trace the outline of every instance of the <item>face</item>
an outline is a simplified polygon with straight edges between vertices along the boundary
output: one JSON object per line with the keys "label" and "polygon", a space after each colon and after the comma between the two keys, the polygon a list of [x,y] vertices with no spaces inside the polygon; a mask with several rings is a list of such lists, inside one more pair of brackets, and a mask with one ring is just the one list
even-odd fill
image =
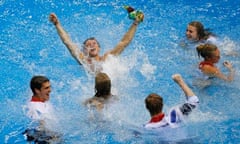
{"label": "face", "polygon": [[199,38],[197,32],[197,28],[193,26],[189,25],[188,26],[186,30],[186,36],[188,40],[196,41],[200,39]]}
{"label": "face", "polygon": [[49,99],[50,94],[51,90],[51,87],[50,82],[45,82],[44,84],[43,82],[41,89],[40,90],[36,89],[35,90],[39,98],[44,101],[48,101]]}
{"label": "face", "polygon": [[217,48],[213,53],[213,55],[211,59],[213,63],[217,63],[219,61],[220,57],[220,52]]}
{"label": "face", "polygon": [[85,49],[84,49],[86,54],[90,55],[88,56],[90,57],[94,57],[98,56],[100,48],[96,40],[88,40],[85,45]]}

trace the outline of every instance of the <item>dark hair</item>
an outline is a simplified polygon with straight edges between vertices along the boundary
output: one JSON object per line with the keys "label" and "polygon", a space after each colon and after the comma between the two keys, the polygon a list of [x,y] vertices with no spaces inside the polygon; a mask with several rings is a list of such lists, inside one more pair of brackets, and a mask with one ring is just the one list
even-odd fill
{"label": "dark hair", "polygon": [[212,44],[203,44],[196,47],[198,48],[196,48],[199,58],[200,56],[203,57],[204,59],[207,58],[211,58],[213,56],[213,52],[217,50],[215,49],[218,49],[216,45]]}
{"label": "dark hair", "polygon": [[197,32],[199,39],[200,40],[204,39],[204,40],[208,39],[210,35],[213,35],[211,31],[210,33],[210,29],[204,29],[204,27],[202,23],[198,21],[193,21],[188,24],[195,27],[196,27],[197,31]]}
{"label": "dark hair", "polygon": [[163,98],[157,94],[156,93],[152,93],[148,95],[145,99],[145,105],[148,110],[149,111],[151,116],[153,116],[162,112],[163,104]]}
{"label": "dark hair", "polygon": [[33,76],[30,82],[30,87],[34,95],[35,93],[36,95],[35,89],[36,89],[40,90],[42,86],[43,83],[48,82],[49,82],[49,79],[47,77],[43,76]]}
{"label": "dark hair", "polygon": [[85,46],[88,40],[95,40],[100,48],[100,45],[96,38],[94,37],[89,37],[91,38],[87,38],[83,43],[84,49],[85,47]]}
{"label": "dark hair", "polygon": [[95,89],[96,93],[95,96],[98,97],[102,97],[104,98],[110,95],[111,93],[111,81],[107,74],[105,73],[101,73],[101,72],[97,74],[95,78]]}

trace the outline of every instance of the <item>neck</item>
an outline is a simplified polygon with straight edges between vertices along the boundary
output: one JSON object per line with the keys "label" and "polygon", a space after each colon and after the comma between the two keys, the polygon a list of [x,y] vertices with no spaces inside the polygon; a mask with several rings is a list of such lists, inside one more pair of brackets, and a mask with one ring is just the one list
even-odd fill
{"label": "neck", "polygon": [[31,101],[32,102],[45,102],[45,100],[35,95],[33,95]]}
{"label": "neck", "polygon": [[160,114],[153,115],[151,118],[150,123],[158,122],[162,120],[164,117],[164,113],[158,113]]}
{"label": "neck", "polygon": [[101,57],[97,55],[98,56],[90,57],[92,56],[87,57],[88,64],[89,62],[90,64],[94,62],[95,61],[101,61],[103,59]]}
{"label": "neck", "polygon": [[107,94],[101,95],[97,94],[99,95],[95,95],[95,97],[100,97],[105,99],[105,100],[109,99],[112,95],[111,93],[109,94],[105,95]]}

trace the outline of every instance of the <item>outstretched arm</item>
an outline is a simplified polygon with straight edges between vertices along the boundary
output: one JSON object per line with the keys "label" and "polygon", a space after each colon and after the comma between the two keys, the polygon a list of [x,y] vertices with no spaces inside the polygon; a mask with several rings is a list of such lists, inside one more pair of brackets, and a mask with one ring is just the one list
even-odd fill
{"label": "outstretched arm", "polygon": [[124,49],[129,45],[133,38],[137,29],[138,24],[143,20],[141,18],[144,16],[139,16],[141,17],[136,17],[135,21],[132,24],[129,29],[125,34],[119,43],[109,52],[105,54],[105,56],[110,53],[110,54],[114,55],[118,55],[121,54]]}
{"label": "outstretched arm", "polygon": [[179,86],[183,91],[184,92],[187,99],[187,102],[180,106],[179,108],[182,114],[184,115],[188,115],[192,110],[193,109],[197,106],[199,102],[198,98],[187,84],[185,83],[180,74],[174,74],[172,77],[173,79]]}
{"label": "outstretched arm", "polygon": [[49,19],[55,26],[59,36],[60,36],[61,39],[64,44],[68,49],[73,57],[81,64],[81,60],[82,60],[84,56],[82,52],[79,53],[78,50],[79,50],[76,44],[72,42],[69,36],[65,30],[64,30],[59,21],[56,15],[57,14],[52,13],[49,15]]}

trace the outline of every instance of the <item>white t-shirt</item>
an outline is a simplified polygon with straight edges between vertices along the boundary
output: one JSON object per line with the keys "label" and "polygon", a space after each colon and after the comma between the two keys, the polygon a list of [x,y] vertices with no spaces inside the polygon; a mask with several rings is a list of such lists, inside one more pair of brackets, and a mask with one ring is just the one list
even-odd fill
{"label": "white t-shirt", "polygon": [[55,131],[59,128],[58,120],[56,117],[53,107],[50,102],[46,101],[47,102],[35,101],[29,101],[27,105],[25,111],[27,116],[32,119],[32,121],[29,125],[25,132],[23,133],[27,140],[28,138],[33,139],[34,137],[34,141],[51,143],[52,142],[56,142],[61,141],[61,134]]}
{"label": "white t-shirt", "polygon": [[51,106],[50,102],[32,102],[32,101],[28,103],[27,108],[28,106],[27,116],[32,119],[35,120],[41,120],[50,119],[54,119],[54,111],[52,105]]}
{"label": "white t-shirt", "polygon": [[33,125],[35,127],[34,125],[36,124],[40,126],[42,126],[38,124],[44,123],[44,128],[50,129],[48,130],[55,129],[57,126],[58,128],[58,120],[57,118],[54,110],[53,107],[50,102],[47,101],[47,102],[30,101],[27,105],[26,114],[29,118],[31,118],[33,123],[30,124]]}

